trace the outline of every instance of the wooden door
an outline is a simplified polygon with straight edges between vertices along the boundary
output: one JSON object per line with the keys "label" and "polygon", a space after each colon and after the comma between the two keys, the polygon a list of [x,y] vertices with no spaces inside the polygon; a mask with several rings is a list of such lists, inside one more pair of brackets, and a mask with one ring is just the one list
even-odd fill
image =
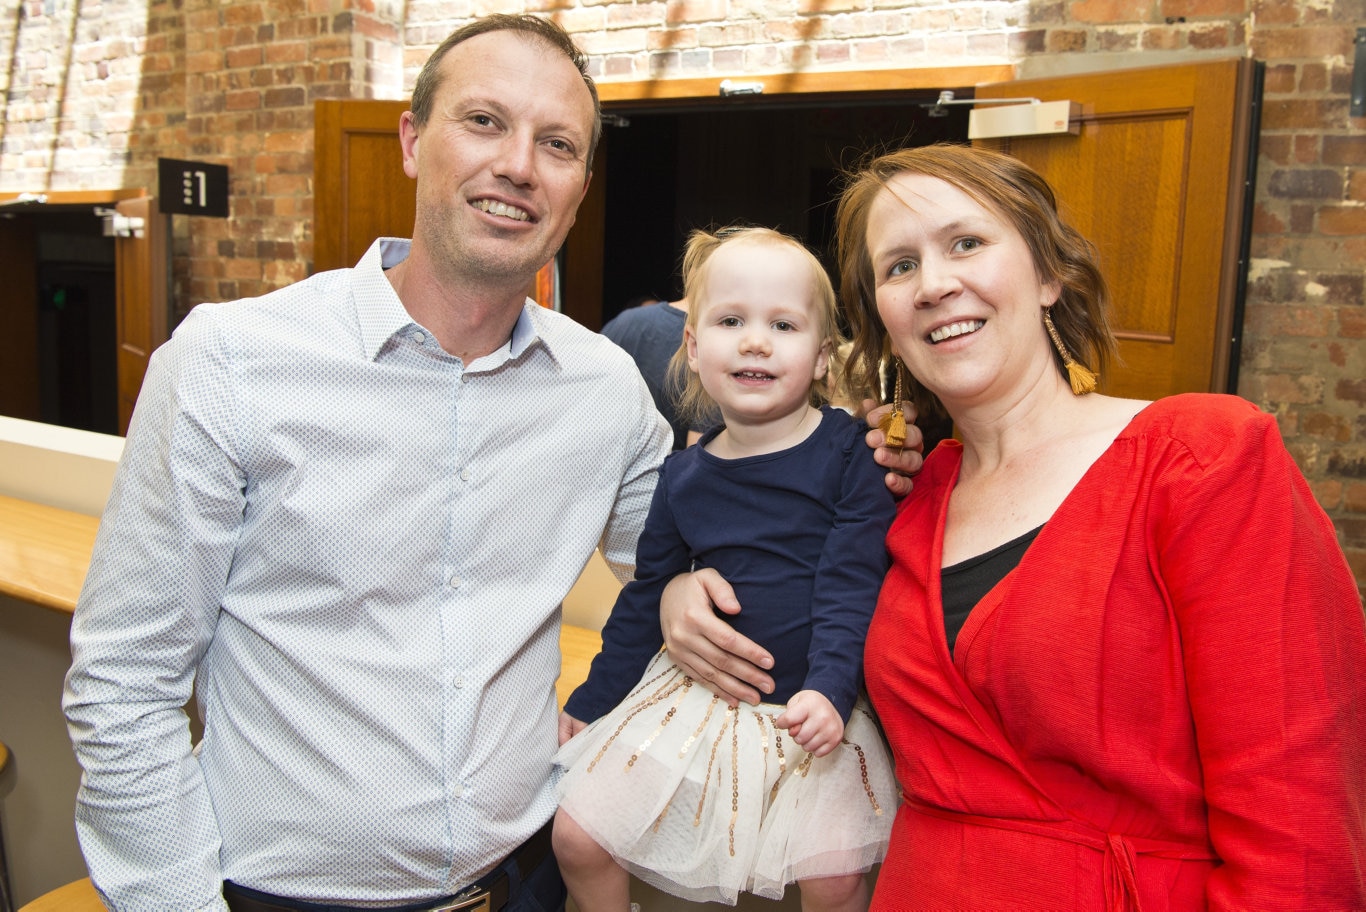
{"label": "wooden door", "polygon": [[115,238],[117,379],[119,433],[125,435],[151,354],[168,336],[168,273],[167,244],[168,226],[153,197],[138,197],[117,202],[114,210],[121,216],[141,221],[141,228]]}
{"label": "wooden door", "polygon": [[1149,399],[1185,391],[1229,391],[1235,307],[1243,277],[1239,254],[1251,123],[1252,61],[1243,59],[1002,83],[979,87],[975,97],[1035,97],[1045,101],[1067,99],[1081,104],[1081,132],[987,142],[1032,165],[1054,185],[1065,218],[1096,244],[1113,294],[1113,318],[1122,361],[1100,380],[1105,393]]}
{"label": "wooden door", "polygon": [[399,140],[399,118],[408,108],[407,101],[351,100],[328,100],[315,103],[314,267],[317,272],[354,265],[378,236],[411,237],[416,214],[414,181],[405,174]]}

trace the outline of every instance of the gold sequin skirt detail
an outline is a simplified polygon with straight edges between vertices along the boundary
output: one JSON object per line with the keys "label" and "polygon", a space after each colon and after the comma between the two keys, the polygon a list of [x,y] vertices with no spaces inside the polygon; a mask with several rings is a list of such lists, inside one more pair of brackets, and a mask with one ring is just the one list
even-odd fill
{"label": "gold sequin skirt detail", "polygon": [[785,707],[773,704],[732,708],[686,676],[661,651],[628,698],[562,747],[556,757],[561,807],[636,877],[664,891],[687,900],[735,903],[741,891],[776,899],[796,880],[867,871],[884,857],[896,808],[897,794],[891,761],[866,702],[858,701],[839,746],[823,758],[812,757],[772,723]]}

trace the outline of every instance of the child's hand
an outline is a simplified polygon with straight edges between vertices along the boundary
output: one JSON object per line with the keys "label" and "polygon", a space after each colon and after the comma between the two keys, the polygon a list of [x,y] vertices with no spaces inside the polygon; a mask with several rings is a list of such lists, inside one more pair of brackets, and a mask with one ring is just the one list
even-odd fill
{"label": "child's hand", "polygon": [[562,746],[574,736],[587,727],[587,724],[576,719],[561,711],[559,718],[558,731],[558,737],[559,745]]}
{"label": "child's hand", "polygon": [[792,696],[783,712],[773,720],[778,728],[786,729],[800,747],[818,757],[822,757],[831,752],[840,742],[843,736],[844,724],[840,715],[825,696],[813,690],[802,690]]}

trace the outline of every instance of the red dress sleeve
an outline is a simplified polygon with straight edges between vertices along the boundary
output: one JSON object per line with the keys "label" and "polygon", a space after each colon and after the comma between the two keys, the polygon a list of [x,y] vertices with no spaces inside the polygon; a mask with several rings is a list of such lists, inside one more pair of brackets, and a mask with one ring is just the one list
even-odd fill
{"label": "red dress sleeve", "polygon": [[1168,497],[1155,528],[1158,578],[1167,588],[1178,625],[1207,804],[1210,837],[1221,862],[1206,883],[1211,908],[1366,909],[1366,640],[1361,599],[1331,525],[1281,441],[1274,419],[1228,397],[1226,405],[1200,417],[1206,423],[1180,469],[1163,487]]}

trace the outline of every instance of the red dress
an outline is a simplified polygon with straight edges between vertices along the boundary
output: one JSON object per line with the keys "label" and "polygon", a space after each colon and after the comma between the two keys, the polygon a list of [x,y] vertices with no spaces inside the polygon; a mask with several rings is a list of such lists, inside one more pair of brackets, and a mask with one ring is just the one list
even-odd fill
{"label": "red dress", "polygon": [[950,440],[932,452],[888,535],[893,560],[866,643],[866,684],[893,751],[904,798],[875,891],[873,909],[1366,909],[1366,640],[1361,599],[1332,527],[1279,438],[1275,420],[1233,396],[1179,395],[1150,405],[1132,421],[1061,504],[1016,567],[971,611],[951,657],[946,646],[939,582],[946,506],[960,466],[961,448]]}

